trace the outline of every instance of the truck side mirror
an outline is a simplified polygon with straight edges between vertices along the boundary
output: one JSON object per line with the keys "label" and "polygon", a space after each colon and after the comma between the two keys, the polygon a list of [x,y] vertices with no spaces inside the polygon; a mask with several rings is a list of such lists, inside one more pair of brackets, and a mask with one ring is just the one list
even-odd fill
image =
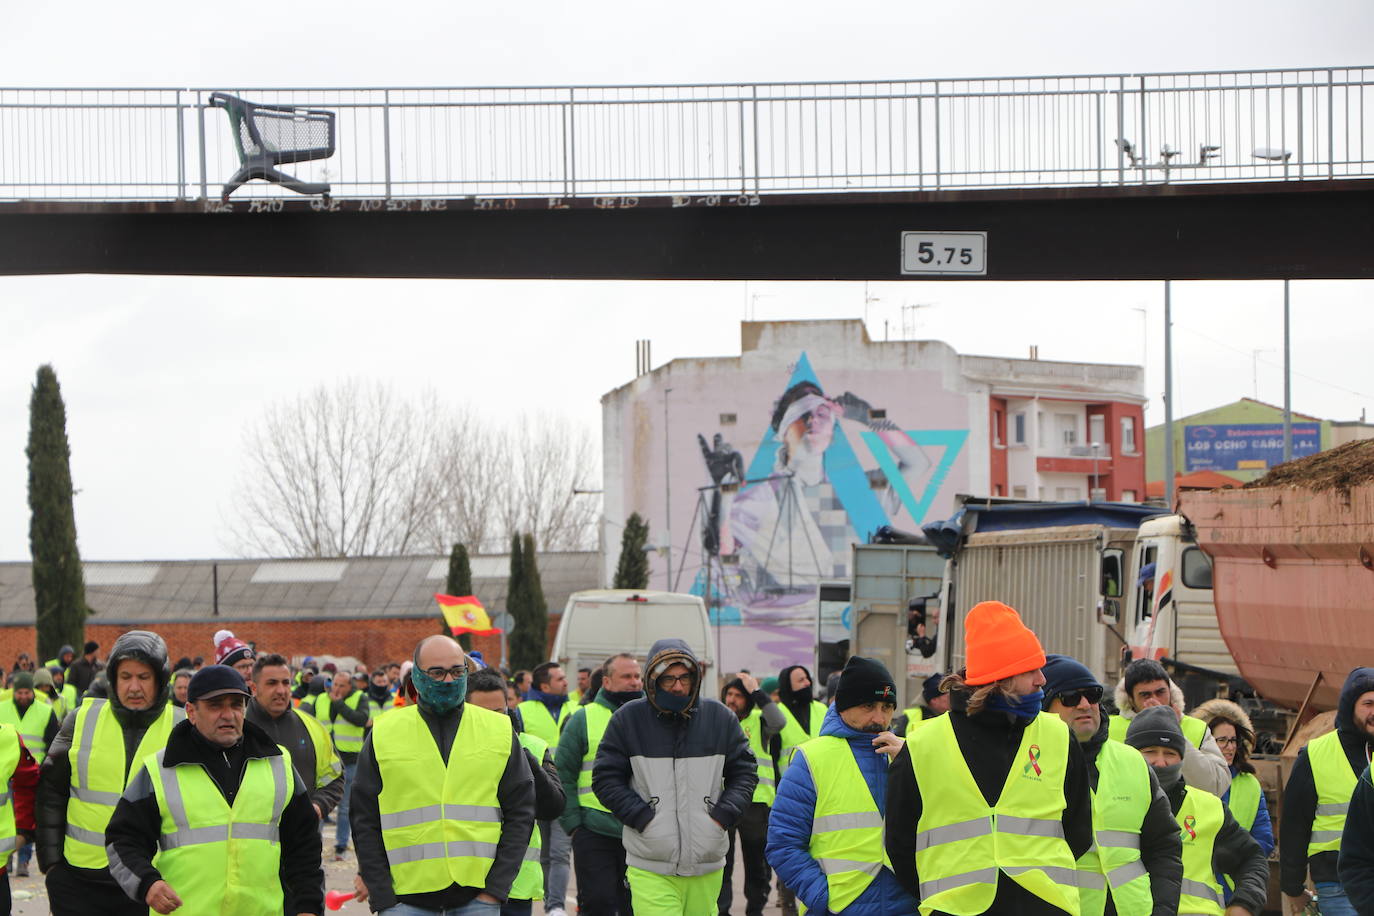
{"label": "truck side mirror", "polygon": [[1099,598],[1097,609],[1097,616],[1100,623],[1112,625],[1119,623],[1122,607],[1124,550],[1117,548],[1109,548],[1102,551],[1101,560]]}

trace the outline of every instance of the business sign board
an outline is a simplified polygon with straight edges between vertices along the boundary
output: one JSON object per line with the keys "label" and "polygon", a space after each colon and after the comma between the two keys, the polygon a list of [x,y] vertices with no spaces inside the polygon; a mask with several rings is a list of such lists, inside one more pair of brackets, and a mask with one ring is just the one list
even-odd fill
{"label": "business sign board", "polygon": [[[1187,471],[1210,470],[1219,471],[1242,470],[1263,470],[1282,463],[1284,439],[1282,424],[1228,424],[1224,425],[1185,425],[1185,462]],[[1315,423],[1293,423],[1292,428],[1292,455],[1294,459],[1317,453],[1321,448],[1321,427]]]}

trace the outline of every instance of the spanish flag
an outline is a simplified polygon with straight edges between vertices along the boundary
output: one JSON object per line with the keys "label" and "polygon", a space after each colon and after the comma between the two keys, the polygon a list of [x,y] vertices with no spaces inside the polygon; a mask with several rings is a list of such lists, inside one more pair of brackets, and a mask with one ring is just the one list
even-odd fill
{"label": "spanish flag", "polygon": [[493,627],[490,618],[478,599],[474,596],[457,597],[436,593],[435,597],[441,609],[444,618],[454,636],[464,633],[475,635],[492,635],[502,632],[498,629]]}

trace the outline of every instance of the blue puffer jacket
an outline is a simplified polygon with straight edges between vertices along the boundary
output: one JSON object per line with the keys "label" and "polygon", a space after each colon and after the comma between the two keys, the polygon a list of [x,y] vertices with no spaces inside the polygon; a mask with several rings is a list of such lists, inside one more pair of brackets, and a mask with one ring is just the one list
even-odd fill
{"label": "blue puffer jacket", "polygon": [[[769,822],[766,850],[767,861],[812,913],[829,913],[827,880],[819,865],[810,855],[809,847],[816,796],[815,785],[804,758],[799,755],[787,769],[779,785]],[[889,758],[875,753],[872,746],[873,735],[857,731],[846,725],[833,705],[827,712],[821,728],[821,736],[837,736],[847,740],[879,811],[885,810]],[[917,902],[900,887],[891,871],[884,867],[878,876],[844,912],[853,916],[894,916],[916,913]]]}

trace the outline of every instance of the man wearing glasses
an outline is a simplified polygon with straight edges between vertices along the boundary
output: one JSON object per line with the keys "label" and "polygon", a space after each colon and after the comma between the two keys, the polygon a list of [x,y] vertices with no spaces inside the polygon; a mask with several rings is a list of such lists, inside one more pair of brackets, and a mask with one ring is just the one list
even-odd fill
{"label": "man wearing glasses", "polygon": [[1183,873],[1180,833],[1169,802],[1154,773],[1139,752],[1121,742],[1108,740],[1109,723],[1099,705],[1104,691],[1090,670],[1073,658],[1051,654],[1043,667],[1045,711],[1059,716],[1074,736],[1087,762],[1093,795],[1094,847],[1078,859],[1080,903],[1082,916],[1102,916],[1109,900],[1118,916],[1140,916],[1177,910]]}
{"label": "man wearing glasses", "polygon": [[467,690],[467,662],[459,644],[446,636],[431,636],[418,643],[410,676],[414,702],[377,719],[360,752],[351,798],[350,818],[359,867],[354,887],[359,900],[371,899],[372,911],[404,916],[443,913],[454,916],[498,913],[521,867],[534,823],[535,789],[525,757],[507,716],[473,705],[463,705]]}
{"label": "man wearing glasses", "polygon": [[625,703],[610,717],[593,765],[592,786],[595,795],[624,826],[622,837],[635,916],[715,916],[728,842],[727,832],[749,806],[758,780],[758,765],[734,713],[714,699],[700,699],[700,667],[688,644],[676,638],[656,641],[649,653],[647,697]]}
{"label": "man wearing glasses", "polygon": [[1110,718],[1109,736],[1112,740],[1124,742],[1131,718],[1154,705],[1172,708],[1180,721],[1180,727],[1186,739],[1183,761],[1183,776],[1188,785],[1221,797],[1227,793],[1231,780],[1229,768],[1214,738],[1200,719],[1185,715],[1185,700],[1181,689],[1174,684],[1160,662],[1147,658],[1133,660],[1127,665],[1115,693],[1115,699],[1121,714]]}

